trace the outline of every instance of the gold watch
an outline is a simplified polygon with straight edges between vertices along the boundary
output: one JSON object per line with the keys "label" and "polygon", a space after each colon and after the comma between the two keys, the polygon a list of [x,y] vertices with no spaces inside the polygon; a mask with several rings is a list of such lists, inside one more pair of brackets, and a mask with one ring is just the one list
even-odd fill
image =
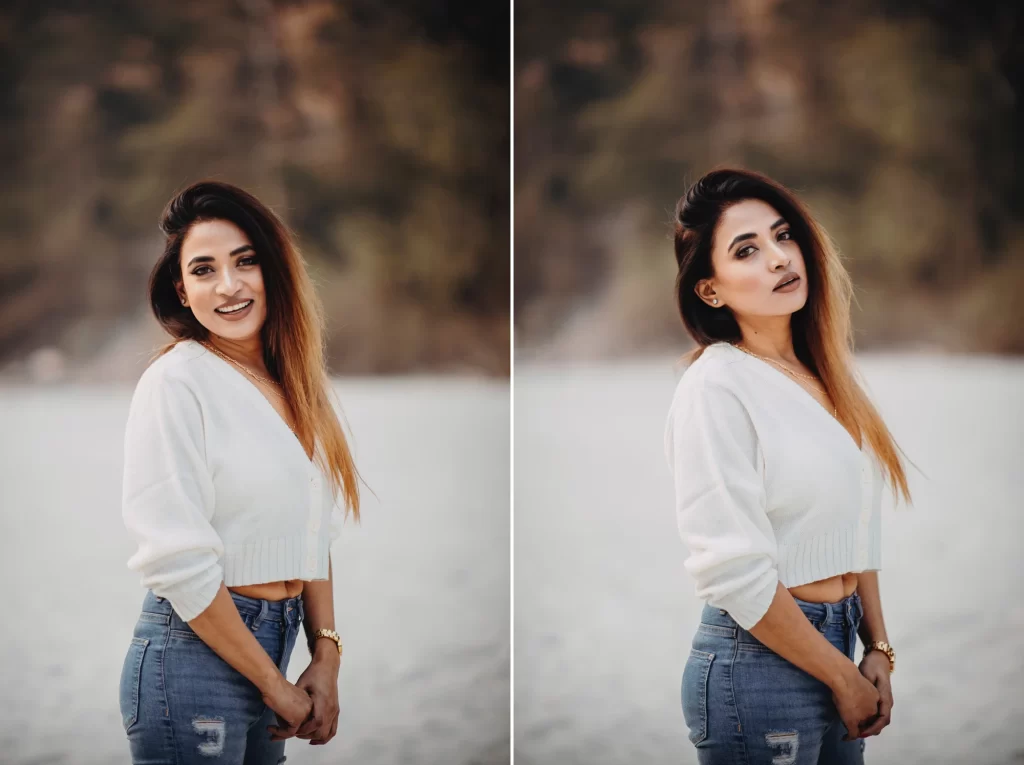
{"label": "gold watch", "polygon": [[873,650],[877,650],[885,653],[888,658],[890,666],[890,674],[893,674],[895,663],[895,653],[893,648],[886,641],[873,641],[865,647],[864,655]]}
{"label": "gold watch", "polygon": [[320,638],[328,638],[334,641],[337,645],[339,653],[339,657],[342,653],[342,642],[338,633],[332,629],[321,628],[314,633],[309,643],[309,652],[311,655],[314,653],[315,641]]}

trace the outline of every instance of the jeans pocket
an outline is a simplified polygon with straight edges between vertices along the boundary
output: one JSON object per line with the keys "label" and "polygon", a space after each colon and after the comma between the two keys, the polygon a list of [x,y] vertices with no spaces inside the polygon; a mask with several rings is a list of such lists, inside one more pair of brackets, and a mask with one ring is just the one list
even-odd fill
{"label": "jeans pocket", "polygon": [[126,732],[134,725],[138,718],[140,685],[143,660],[149,642],[147,638],[133,637],[124,660],[119,686],[119,700],[123,726]]}
{"label": "jeans pocket", "polygon": [[700,744],[708,736],[707,701],[708,680],[712,663],[715,657],[714,653],[691,649],[683,674],[681,693],[682,706],[685,722],[689,730],[688,739],[695,745]]}

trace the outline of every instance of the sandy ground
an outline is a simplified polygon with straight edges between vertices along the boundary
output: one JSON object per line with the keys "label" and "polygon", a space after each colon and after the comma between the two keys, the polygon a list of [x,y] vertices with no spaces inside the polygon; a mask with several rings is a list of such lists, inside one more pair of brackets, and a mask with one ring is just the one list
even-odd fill
{"label": "sandy ground", "polygon": [[[702,605],[682,564],[687,553],[675,527],[670,474],[662,452],[662,428],[676,379],[671,357],[625,364],[561,366],[517,364],[515,371],[515,740],[517,765],[618,765],[697,762],[680,710],[680,678]],[[872,764],[998,764],[1024,762],[1024,502],[1024,362],[992,358],[878,355],[860,357],[870,391],[898,442],[924,474],[909,468],[915,506],[883,509],[883,570],[880,575],[885,621],[897,654],[892,725],[866,742],[866,762]]]}
{"label": "sandy ground", "polygon": [[[350,524],[334,548],[337,625],[347,647],[339,679],[341,714],[338,736],[324,748],[293,739],[287,746],[288,763],[403,763],[487,765],[509,762],[509,408],[507,383],[469,379],[405,378],[337,382],[336,387],[353,431],[357,464],[375,494],[365,489],[362,525]],[[135,574],[124,566],[134,549],[119,517],[123,427],[133,385],[98,384],[48,387],[0,386],[0,478],[3,533],[0,542],[0,575],[5,583],[9,607],[0,623],[0,762],[90,765],[129,762],[118,706],[118,676],[144,593]],[[309,660],[302,644],[293,651],[288,677],[294,682]]]}

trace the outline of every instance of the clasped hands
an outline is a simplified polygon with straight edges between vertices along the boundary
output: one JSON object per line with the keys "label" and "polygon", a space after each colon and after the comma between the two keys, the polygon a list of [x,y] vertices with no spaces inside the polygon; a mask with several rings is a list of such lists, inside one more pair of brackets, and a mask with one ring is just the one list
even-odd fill
{"label": "clasped hands", "polygon": [[860,723],[860,729],[856,736],[851,736],[849,740],[877,735],[891,722],[891,712],[893,705],[893,698],[890,679],[890,665],[888,657],[882,651],[874,650],[865,654],[859,665],[859,670],[864,677],[873,683],[880,695],[878,711],[874,716]]}
{"label": "clasped hands", "polygon": [[297,680],[294,687],[308,695],[310,706],[309,711],[301,723],[290,724],[278,714],[278,726],[268,726],[272,741],[278,741],[293,737],[309,740],[311,745],[319,745],[326,744],[336,735],[339,713],[337,680],[338,676],[338,663],[315,658]]}

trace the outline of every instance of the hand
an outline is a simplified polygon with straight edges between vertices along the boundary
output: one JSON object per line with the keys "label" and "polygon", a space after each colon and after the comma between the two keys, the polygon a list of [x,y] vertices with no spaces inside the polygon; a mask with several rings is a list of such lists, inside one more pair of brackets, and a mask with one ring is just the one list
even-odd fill
{"label": "hand", "polygon": [[861,736],[861,728],[873,724],[879,712],[880,700],[880,693],[873,683],[853,667],[851,662],[849,671],[833,687],[833,700],[847,731],[842,740],[849,741]]}
{"label": "hand", "polygon": [[890,666],[888,657],[882,651],[874,650],[865,654],[859,666],[861,674],[874,684],[880,695],[879,713],[877,719],[868,727],[861,730],[859,737],[866,737],[876,735],[891,722],[891,710],[893,706],[893,699],[890,678]]}
{"label": "hand", "polygon": [[272,741],[284,740],[295,735],[302,722],[306,720],[312,709],[313,703],[307,692],[288,682],[282,675],[279,681],[275,683],[269,691],[263,693],[263,702],[277,714],[278,726],[268,726]]}
{"label": "hand", "polygon": [[314,659],[296,682],[296,686],[308,693],[313,705],[309,718],[305,720],[295,734],[298,738],[309,739],[311,745],[325,744],[333,738],[337,731],[339,713],[338,694],[338,663]]}

